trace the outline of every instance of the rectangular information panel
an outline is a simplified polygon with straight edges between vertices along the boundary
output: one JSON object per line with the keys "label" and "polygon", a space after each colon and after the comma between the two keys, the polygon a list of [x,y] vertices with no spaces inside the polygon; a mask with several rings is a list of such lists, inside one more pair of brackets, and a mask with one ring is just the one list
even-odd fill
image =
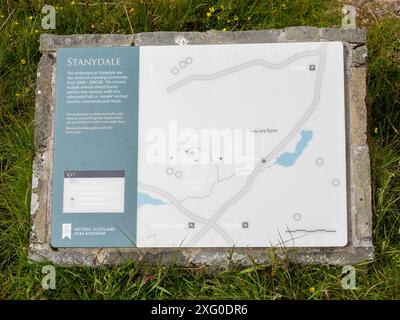
{"label": "rectangular information panel", "polygon": [[63,49],[57,50],[56,109],[53,202],[52,244],[57,247],[268,247],[274,246],[303,247],[343,246],[347,244],[346,160],[343,46],[341,42],[164,46]]}
{"label": "rectangular information panel", "polygon": [[136,197],[137,191],[138,93],[139,49],[135,47],[110,48],[65,48],[57,50],[56,79],[56,103],[54,165],[52,214],[52,245],[56,247],[131,247],[136,240]]}

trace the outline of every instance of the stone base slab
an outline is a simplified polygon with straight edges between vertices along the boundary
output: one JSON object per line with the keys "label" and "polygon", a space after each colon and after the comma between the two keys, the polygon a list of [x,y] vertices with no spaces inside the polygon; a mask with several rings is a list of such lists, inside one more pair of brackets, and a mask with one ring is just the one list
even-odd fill
{"label": "stone base slab", "polygon": [[[273,259],[288,259],[295,263],[340,265],[353,264],[374,258],[374,250],[372,242],[372,219],[370,165],[369,150],[367,141],[366,76],[366,64],[367,54],[365,29],[344,29],[305,27],[290,27],[280,30],[274,29],[270,30],[229,32],[213,31],[203,32],[164,32],[142,33],[131,35],[104,34],[84,35],[58,35],[42,34],[40,40],[40,49],[42,56],[39,63],[37,77],[35,123],[35,140],[36,154],[33,167],[31,211],[32,226],[30,236],[29,260],[34,261],[49,261],[61,265],[87,265],[91,266],[122,263],[131,260],[152,263],[191,265],[205,265],[223,267],[231,265],[250,265],[254,263],[267,263]],[[88,47],[164,45],[252,43],[306,42],[308,41],[343,41],[345,50],[345,77],[348,202],[348,231],[349,237],[347,246],[338,248],[218,248],[146,249],[130,248],[126,249],[110,248],[51,248],[50,243],[52,182],[53,168],[55,89],[55,65],[57,48],[66,47]]]}

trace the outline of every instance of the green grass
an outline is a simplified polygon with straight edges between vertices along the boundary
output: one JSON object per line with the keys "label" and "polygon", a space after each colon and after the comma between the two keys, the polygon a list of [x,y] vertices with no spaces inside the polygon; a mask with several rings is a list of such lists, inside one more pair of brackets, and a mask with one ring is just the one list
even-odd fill
{"label": "green grass", "polygon": [[[41,268],[44,264],[29,263],[27,259],[28,237],[30,225],[30,213],[31,167],[34,154],[33,136],[34,94],[37,63],[40,57],[38,50],[38,36],[43,31],[40,26],[42,1],[0,1],[0,295],[0,299],[206,299],[214,298],[261,299],[400,299],[400,217],[399,212],[400,190],[400,138],[398,132],[400,125],[400,21],[391,15],[381,20],[363,24],[369,29],[368,43],[369,53],[368,98],[371,115],[369,119],[369,137],[371,148],[373,187],[375,261],[357,265],[357,290],[345,290],[341,289],[341,268],[328,266],[301,266],[282,261],[243,270],[232,269],[220,272],[209,273],[203,268],[192,268],[153,266],[130,263],[121,266],[92,268],[82,267],[57,267],[57,290],[43,290],[41,286]],[[340,10],[343,3],[339,1],[298,0],[294,1],[193,1],[136,1],[126,5],[115,3],[96,3],[87,6],[76,0],[74,5],[69,1],[52,2],[58,9],[56,34],[89,33],[126,33],[135,32],[169,30],[189,31],[224,30],[238,30],[280,28],[293,25],[310,25],[320,27],[339,26],[341,21]],[[215,9],[209,18],[210,6]],[[4,23],[12,11],[10,19]]]}

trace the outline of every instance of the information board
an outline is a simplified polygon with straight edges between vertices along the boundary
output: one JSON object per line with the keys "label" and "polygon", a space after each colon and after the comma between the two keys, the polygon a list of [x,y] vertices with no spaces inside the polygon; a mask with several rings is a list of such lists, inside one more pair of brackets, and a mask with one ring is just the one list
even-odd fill
{"label": "information board", "polygon": [[340,42],[310,42],[304,43],[161,46],[61,49],[57,50],[56,105],[52,225],[52,245],[62,247],[268,247],[274,246],[303,247],[342,246],[347,245],[347,212],[346,157],[343,46]]}

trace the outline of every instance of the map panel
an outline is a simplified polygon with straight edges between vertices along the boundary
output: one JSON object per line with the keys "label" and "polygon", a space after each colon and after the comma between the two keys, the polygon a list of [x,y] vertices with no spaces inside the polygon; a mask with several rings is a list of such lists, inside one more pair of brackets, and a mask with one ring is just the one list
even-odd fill
{"label": "map panel", "polygon": [[158,46],[140,46],[139,96],[138,181],[136,247],[262,247],[279,246],[298,247],[345,246],[347,241],[346,163],[343,46],[340,42],[267,44]]}

